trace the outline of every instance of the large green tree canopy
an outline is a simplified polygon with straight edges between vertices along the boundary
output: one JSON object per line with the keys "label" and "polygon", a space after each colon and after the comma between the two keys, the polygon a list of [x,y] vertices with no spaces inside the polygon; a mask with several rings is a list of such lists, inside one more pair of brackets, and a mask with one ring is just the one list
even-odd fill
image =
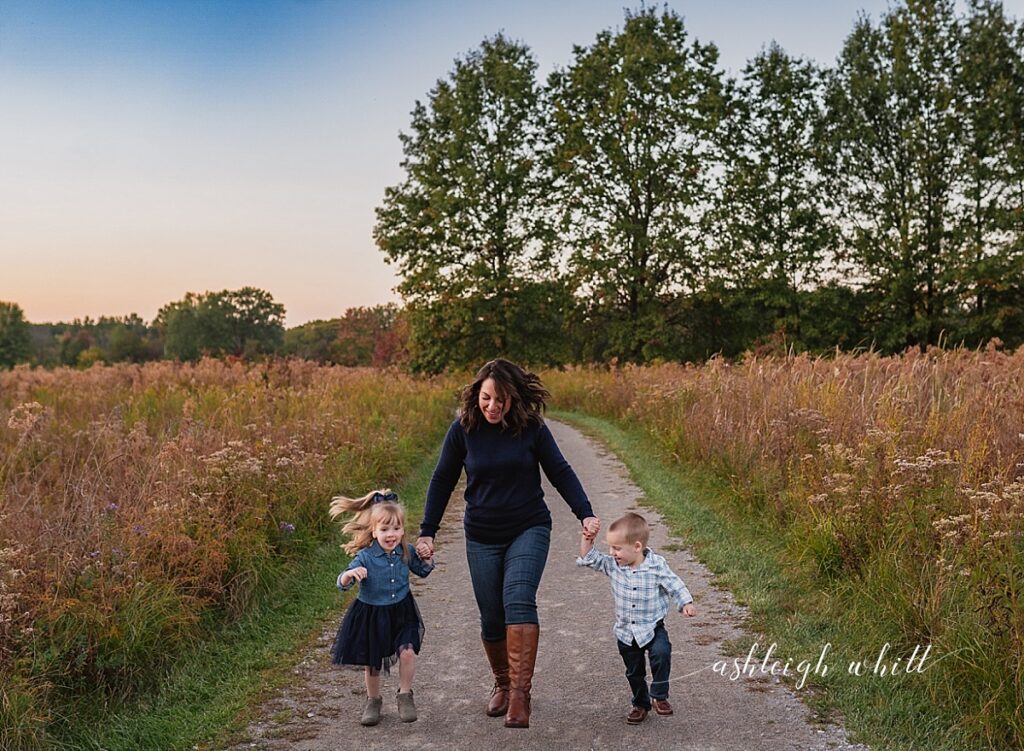
{"label": "large green tree canopy", "polygon": [[168,357],[185,360],[194,360],[205,354],[229,354],[237,356],[251,356],[275,351],[283,343],[285,310],[283,305],[276,303],[268,292],[250,286],[234,291],[228,290],[198,294],[188,292],[184,299],[164,306],[158,313],[155,324],[163,330],[165,352]]}
{"label": "large green tree canopy", "polygon": [[0,301],[0,368],[11,367],[16,364],[27,360],[30,349],[30,340],[29,325],[24,317],[24,313],[21,307],[15,303]]}
{"label": "large green tree canopy", "polygon": [[[527,47],[498,35],[455,62],[454,70],[431,90],[427,103],[417,102],[412,113],[411,132],[402,134],[404,182],[389,188],[378,211],[374,237],[390,263],[396,264],[403,278],[399,288],[410,310],[412,346],[420,367],[435,368],[501,354],[534,361],[546,349],[536,350],[537,339],[557,334],[556,306],[561,296],[549,288],[552,269],[545,210],[550,185],[536,160],[542,131],[535,60]],[[521,312],[528,304],[531,314]]]}
{"label": "large green tree canopy", "polygon": [[602,31],[591,46],[575,48],[571,66],[550,75],[550,163],[557,180],[556,192],[561,213],[561,240],[571,248],[570,269],[586,295],[596,301],[598,318],[609,319],[612,329],[607,354],[642,360],[645,340],[664,323],[664,297],[697,287],[703,272],[700,223],[712,195],[710,142],[721,112],[721,85],[715,45],[690,41],[681,17],[667,10],[660,14],[651,9],[628,14],[621,32]]}

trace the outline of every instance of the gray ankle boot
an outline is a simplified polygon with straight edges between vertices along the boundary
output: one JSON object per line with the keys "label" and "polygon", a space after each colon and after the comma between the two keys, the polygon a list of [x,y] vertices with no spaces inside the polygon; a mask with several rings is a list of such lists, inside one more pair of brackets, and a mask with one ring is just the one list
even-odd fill
{"label": "gray ankle boot", "polygon": [[375,698],[368,697],[360,721],[363,726],[373,726],[380,722],[383,697],[379,696]]}
{"label": "gray ankle boot", "polygon": [[414,703],[412,690],[406,693],[397,693],[397,700],[399,718],[403,722],[412,722],[417,720],[417,713]]}

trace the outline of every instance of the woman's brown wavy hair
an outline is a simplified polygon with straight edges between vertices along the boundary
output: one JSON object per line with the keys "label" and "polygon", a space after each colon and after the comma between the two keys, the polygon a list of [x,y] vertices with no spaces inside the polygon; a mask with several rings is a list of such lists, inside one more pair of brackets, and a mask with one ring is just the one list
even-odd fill
{"label": "woman's brown wavy hair", "polygon": [[460,400],[460,423],[467,432],[474,430],[484,419],[479,406],[479,395],[483,382],[490,378],[494,379],[498,395],[510,401],[510,407],[502,422],[503,429],[510,429],[518,436],[529,423],[542,423],[547,401],[551,395],[538,376],[505,359],[498,358],[485,363],[477,373],[474,381],[463,389]]}

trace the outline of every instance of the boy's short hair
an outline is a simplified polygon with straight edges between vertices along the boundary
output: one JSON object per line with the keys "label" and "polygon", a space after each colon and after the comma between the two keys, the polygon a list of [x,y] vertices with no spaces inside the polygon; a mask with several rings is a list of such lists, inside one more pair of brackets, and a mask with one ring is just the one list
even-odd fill
{"label": "boy's short hair", "polygon": [[621,531],[623,534],[627,543],[632,544],[639,541],[645,547],[649,540],[650,531],[648,523],[644,517],[636,513],[629,512],[612,522],[608,531]]}

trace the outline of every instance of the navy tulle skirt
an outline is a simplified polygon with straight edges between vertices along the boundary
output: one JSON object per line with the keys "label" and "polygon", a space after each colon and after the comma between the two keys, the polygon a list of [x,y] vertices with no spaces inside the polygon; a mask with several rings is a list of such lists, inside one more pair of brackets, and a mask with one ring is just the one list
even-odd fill
{"label": "navy tulle skirt", "polygon": [[400,650],[411,647],[417,655],[420,650],[425,629],[423,621],[413,596],[410,592],[403,600],[393,605],[380,606],[370,605],[356,599],[349,608],[340,625],[331,651],[333,664],[365,667],[386,672],[397,662]]}

